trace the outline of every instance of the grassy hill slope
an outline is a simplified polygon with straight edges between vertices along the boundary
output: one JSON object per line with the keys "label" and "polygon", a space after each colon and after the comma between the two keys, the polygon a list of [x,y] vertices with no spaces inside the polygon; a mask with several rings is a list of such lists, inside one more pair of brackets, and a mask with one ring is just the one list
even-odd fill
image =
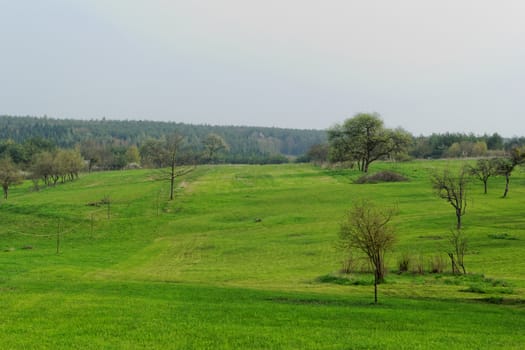
{"label": "grassy hill slope", "polygon": [[[5,348],[261,348],[333,349],[354,348],[520,348],[524,340],[521,330],[525,328],[524,227],[525,177],[520,171],[513,175],[509,199],[502,199],[503,179],[493,179],[489,184],[489,195],[483,195],[481,183],[472,183],[464,224],[472,252],[465,258],[469,276],[457,277],[447,274],[396,274],[396,261],[403,252],[425,261],[435,255],[444,254],[446,236],[455,219],[452,207],[434,196],[428,178],[429,170],[460,164],[424,161],[399,164],[384,163],[375,165],[372,171],[390,168],[407,176],[410,182],[360,185],[351,182],[361,174],[351,170],[325,170],[306,165],[200,167],[179,180],[175,201],[167,201],[168,183],[159,180],[160,172],[148,170],[86,174],[78,181],[32,193],[27,184],[13,190],[9,200],[0,204],[0,269],[0,344]],[[370,198],[385,205],[396,205],[400,214],[393,219],[399,240],[388,261],[387,283],[380,286],[380,305],[372,305],[371,274],[355,274],[349,277],[354,286],[320,282],[319,276],[347,277],[339,274],[343,257],[336,247],[338,227],[350,205],[359,198]],[[108,198],[111,205],[90,206]],[[56,250],[59,232],[59,255]]]}

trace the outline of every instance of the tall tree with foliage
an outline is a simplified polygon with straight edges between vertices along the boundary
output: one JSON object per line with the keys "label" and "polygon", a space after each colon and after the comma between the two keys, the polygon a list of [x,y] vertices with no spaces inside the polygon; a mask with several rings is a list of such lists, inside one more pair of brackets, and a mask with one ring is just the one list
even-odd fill
{"label": "tall tree with foliage", "polygon": [[205,159],[209,162],[213,162],[213,161],[219,152],[228,150],[229,146],[222,137],[214,133],[209,133],[206,137],[202,142],[205,150],[204,155]]}
{"label": "tall tree with foliage", "polygon": [[454,172],[448,168],[445,169],[441,172],[436,172],[432,174],[431,179],[432,185],[438,197],[445,200],[454,208],[457,222],[456,227],[459,230],[462,226],[462,216],[465,214],[467,205],[467,187],[469,179],[469,173],[467,167],[463,166],[458,172]]}
{"label": "tall tree with foliage", "polygon": [[331,150],[331,158],[335,161],[353,161],[357,163],[359,169],[364,172],[368,172],[369,167],[371,163],[377,160],[391,157],[399,153],[405,152],[412,139],[408,133],[402,130],[394,130],[385,128],[382,120],[377,113],[368,114],[366,113],[360,113],[351,118],[346,120],[342,125],[337,125],[327,131]]}
{"label": "tall tree with foliage", "polygon": [[22,183],[23,178],[19,170],[13,162],[9,157],[5,157],[0,160],[0,182],[2,186],[4,199],[7,199],[10,187]]}
{"label": "tall tree with foliage", "polygon": [[140,150],[140,154],[143,165],[155,167],[160,168],[166,165],[167,154],[165,145],[162,140],[154,139],[148,139],[141,145]]}
{"label": "tall tree with foliage", "polygon": [[385,271],[385,255],[393,246],[395,242],[395,236],[390,222],[394,212],[392,209],[386,209],[376,206],[372,201],[363,201],[354,205],[349,211],[345,220],[341,226],[339,236],[342,247],[351,253],[356,250],[365,254],[374,270],[374,300],[377,304],[377,285],[384,281]]}

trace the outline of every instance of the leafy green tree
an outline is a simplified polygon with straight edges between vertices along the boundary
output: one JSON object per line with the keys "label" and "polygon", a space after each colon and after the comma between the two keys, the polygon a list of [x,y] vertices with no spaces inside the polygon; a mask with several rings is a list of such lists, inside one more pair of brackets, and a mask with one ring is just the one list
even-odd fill
{"label": "leafy green tree", "polygon": [[82,156],[87,160],[88,166],[88,172],[91,172],[94,166],[101,162],[102,158],[101,154],[102,152],[100,144],[91,139],[83,141],[80,145],[80,151]]}
{"label": "leafy green tree", "polygon": [[203,141],[205,159],[209,162],[212,162],[219,152],[229,150],[229,146],[222,137],[214,133],[209,133]]}
{"label": "leafy green tree", "polygon": [[502,136],[497,133],[493,133],[493,135],[487,137],[486,140],[487,148],[490,150],[502,150],[504,146],[504,140]]}
{"label": "leafy green tree", "polygon": [[331,159],[337,161],[355,161],[361,171],[367,172],[371,163],[377,160],[387,158],[406,151],[412,139],[408,133],[402,130],[393,130],[385,128],[382,120],[378,114],[374,113],[372,114],[360,113],[351,118],[346,120],[342,125],[337,125],[327,131],[331,150]]}
{"label": "leafy green tree", "polygon": [[457,222],[456,228],[459,230],[462,226],[462,216],[465,214],[467,205],[467,187],[469,179],[469,173],[467,167],[463,166],[456,174],[448,168],[444,169],[441,173],[436,172],[431,175],[431,183],[438,197],[445,200],[454,208],[456,216]]}
{"label": "leafy green tree", "polygon": [[316,144],[310,147],[310,148],[307,153],[307,158],[312,162],[316,164],[321,164],[327,162],[329,158],[329,145],[325,143],[321,144]]}
{"label": "leafy green tree", "polygon": [[385,271],[385,255],[393,246],[396,240],[392,226],[389,224],[394,213],[393,209],[386,209],[376,206],[372,201],[363,201],[354,205],[349,211],[344,222],[341,226],[339,236],[341,245],[349,254],[353,254],[356,250],[365,254],[374,270],[374,300],[377,304],[377,285],[384,281]]}
{"label": "leafy green tree", "polygon": [[58,172],[58,176],[62,177],[62,183],[68,180],[72,181],[78,178],[79,174],[84,168],[84,160],[81,155],[79,151],[71,149],[69,150],[60,150],[56,153],[54,162],[56,163],[55,168]]}
{"label": "leafy green tree", "polygon": [[127,148],[125,156],[127,164],[134,163],[139,163],[140,161],[140,154],[138,149],[137,146],[133,145],[128,148]]}
{"label": "leafy green tree", "polygon": [[168,157],[165,146],[164,142],[162,140],[154,139],[147,139],[144,143],[140,148],[140,152],[142,163],[147,166],[161,168],[167,164],[166,160]]}
{"label": "leafy green tree", "polygon": [[0,160],[0,181],[2,185],[4,199],[7,199],[10,187],[17,185],[22,183],[23,178],[19,170],[13,162],[9,157],[5,157]]}
{"label": "leafy green tree", "polygon": [[37,179],[42,179],[45,185],[51,185],[52,177],[54,173],[54,156],[51,152],[45,151],[35,155],[32,161],[30,170],[32,174],[31,176],[37,187],[38,184]]}

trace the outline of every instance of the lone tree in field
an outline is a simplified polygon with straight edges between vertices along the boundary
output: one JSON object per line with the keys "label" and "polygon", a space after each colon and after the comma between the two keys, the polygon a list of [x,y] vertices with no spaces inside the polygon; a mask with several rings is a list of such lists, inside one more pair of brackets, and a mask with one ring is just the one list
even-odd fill
{"label": "lone tree in field", "polygon": [[456,228],[459,230],[462,226],[462,216],[466,213],[467,199],[467,186],[469,178],[469,174],[466,167],[462,167],[456,174],[447,168],[441,173],[435,172],[431,177],[432,186],[435,190],[438,197],[447,201],[454,208],[457,220]]}
{"label": "lone tree in field", "polygon": [[525,160],[525,153],[522,149],[518,148],[513,148],[510,152],[510,156],[507,158],[499,158],[495,160],[496,174],[498,175],[505,176],[506,181],[505,184],[505,188],[503,198],[506,198],[509,190],[510,177],[517,165],[521,165]]}
{"label": "lone tree in field", "polygon": [[497,173],[497,163],[496,159],[478,159],[475,166],[470,166],[470,174],[478,179],[483,182],[484,186],[484,194],[487,194],[487,183],[489,178]]}
{"label": "lone tree in field", "polygon": [[384,281],[385,271],[385,253],[392,248],[395,242],[395,237],[390,222],[394,212],[392,209],[386,209],[378,207],[370,201],[363,201],[354,205],[349,211],[345,220],[341,226],[339,235],[342,247],[350,253],[357,250],[365,254],[374,270],[374,302],[377,303],[377,285]]}
{"label": "lone tree in field", "polygon": [[375,113],[371,114],[359,113],[352,118],[348,119],[341,125],[337,125],[328,130],[328,138],[330,146],[330,156],[333,161],[351,161],[357,163],[359,170],[367,173],[371,163],[377,160],[384,159],[405,152],[411,140],[411,136],[406,132],[402,130],[393,130],[385,128],[379,114]]}
{"label": "lone tree in field", "polygon": [[9,188],[14,185],[21,184],[23,179],[19,171],[9,156],[4,158],[0,159],[0,182],[2,186],[4,199],[7,199],[8,197]]}
{"label": "lone tree in field", "polygon": [[167,136],[166,141],[165,148],[167,156],[168,163],[170,168],[169,179],[170,177],[170,200],[173,200],[174,196],[174,181],[177,176],[176,167],[176,159],[177,153],[184,138],[181,134],[174,133]]}

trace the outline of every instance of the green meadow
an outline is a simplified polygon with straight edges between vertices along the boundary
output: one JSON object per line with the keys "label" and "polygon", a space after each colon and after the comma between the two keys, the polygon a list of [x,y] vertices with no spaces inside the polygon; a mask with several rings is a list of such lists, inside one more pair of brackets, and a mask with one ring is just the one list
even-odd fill
{"label": "green meadow", "polygon": [[[406,183],[354,184],[360,173],[349,169],[325,169],[309,165],[238,165],[198,166],[194,171],[178,179],[175,200],[168,201],[169,182],[160,180],[159,170],[137,170],[83,174],[77,181],[33,191],[31,182],[12,189],[9,200],[0,202],[0,349],[232,349],[517,349],[525,347],[525,173],[519,168],[512,174],[508,198],[503,199],[504,178],[491,178],[486,196],[481,182],[473,180],[469,187],[467,212],[463,218],[464,230],[470,242],[465,261],[467,276],[452,276],[446,254],[447,236],[456,223],[453,208],[434,194],[428,177],[432,170],[461,166],[459,161],[417,161],[402,163],[373,163],[370,171],[393,170],[409,178]],[[365,272],[346,275],[340,272],[345,257],[337,248],[338,230],[348,208],[360,199],[370,199],[381,205],[398,208],[392,223],[397,234],[397,244],[387,257],[388,275],[379,288],[379,305],[373,305],[373,275]],[[425,268],[425,273],[398,273],[398,260],[405,254]],[[429,273],[429,260],[439,256],[446,262],[444,273]]]}

